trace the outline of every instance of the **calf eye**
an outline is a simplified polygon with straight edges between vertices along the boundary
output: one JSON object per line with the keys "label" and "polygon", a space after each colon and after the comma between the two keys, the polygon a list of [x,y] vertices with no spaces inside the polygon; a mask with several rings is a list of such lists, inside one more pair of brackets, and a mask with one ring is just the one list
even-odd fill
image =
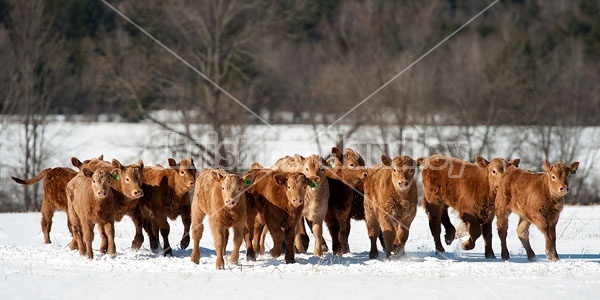
{"label": "calf eye", "polygon": [[556,176],[554,175],[553,174],[551,178],[553,179],[551,180],[556,180]]}
{"label": "calf eye", "polygon": [[186,174],[182,171],[180,171],[180,176],[184,176]]}
{"label": "calf eye", "polygon": [[131,180],[129,179],[131,178],[127,177],[125,178],[126,182],[129,182]]}
{"label": "calf eye", "polygon": [[497,174],[497,172],[494,168],[494,170],[492,170],[492,174],[495,175]]}

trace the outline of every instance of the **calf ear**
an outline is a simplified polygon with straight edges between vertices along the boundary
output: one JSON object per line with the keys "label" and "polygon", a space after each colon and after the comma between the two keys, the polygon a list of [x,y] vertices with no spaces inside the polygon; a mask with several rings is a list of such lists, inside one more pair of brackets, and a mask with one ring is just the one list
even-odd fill
{"label": "calf ear", "polygon": [[275,180],[277,184],[282,185],[286,185],[287,181],[287,180],[286,176],[280,174],[276,174],[272,176]]}
{"label": "calf ear", "polygon": [[83,168],[81,171],[85,177],[91,178],[93,176],[93,172],[89,169],[87,168]]}
{"label": "calf ear", "polygon": [[319,157],[321,158],[321,168],[330,166],[327,160],[326,161],[323,157]]}
{"label": "calf ear", "polygon": [[337,158],[340,162],[343,161],[343,157],[342,152],[339,148],[336,147],[332,147],[331,152],[333,155],[333,156]]}
{"label": "calf ear", "polygon": [[113,168],[121,169],[121,171],[124,167],[123,166],[117,159],[113,159],[111,163]]}
{"label": "calf ear", "polygon": [[575,174],[579,166],[579,162],[572,162],[568,167],[570,171],[571,174]]}
{"label": "calf ear", "polygon": [[384,154],[381,155],[381,160],[384,165],[387,166],[391,166],[391,161],[390,157]]}
{"label": "calf ear", "polygon": [[517,158],[509,161],[509,165],[512,165],[516,167],[519,167],[520,163],[520,158]]}
{"label": "calf ear", "polygon": [[186,159],[192,164],[190,165],[194,165],[194,162],[192,157],[191,156]]}
{"label": "calf ear", "polygon": [[215,181],[221,181],[224,177],[221,173],[215,170],[212,170],[211,173],[212,176]]}
{"label": "calf ear", "polygon": [[178,166],[177,162],[172,158],[168,158],[168,163],[171,168],[176,169]]}
{"label": "calf ear", "polygon": [[74,167],[79,168],[81,167],[82,163],[78,158],[74,157],[72,157],[71,160],[71,162]]}
{"label": "calf ear", "polygon": [[142,170],[144,168],[144,164],[142,160],[140,159],[138,159],[137,164]]}
{"label": "calf ear", "polygon": [[297,154],[294,154],[294,159],[296,162],[303,163],[305,159],[304,157],[299,154],[295,153]]}
{"label": "calf ear", "polygon": [[417,167],[420,167],[424,166],[425,162],[426,162],[426,158],[424,157],[419,157],[421,158],[417,158],[416,163],[417,163]]}
{"label": "calf ear", "polygon": [[484,156],[478,155],[475,158],[477,166],[478,165],[484,168],[488,166],[489,163],[490,162],[483,157]]}
{"label": "calf ear", "polygon": [[261,163],[259,163],[255,161],[255,162],[252,163],[250,167],[250,169],[262,169],[263,167],[263,166],[259,164]]}
{"label": "calf ear", "polygon": [[547,159],[544,161],[543,168],[545,172],[551,172],[549,171],[553,168],[552,167],[548,161]]}
{"label": "calf ear", "polygon": [[99,158],[96,159],[100,160],[103,160],[104,158],[103,154],[97,157]]}

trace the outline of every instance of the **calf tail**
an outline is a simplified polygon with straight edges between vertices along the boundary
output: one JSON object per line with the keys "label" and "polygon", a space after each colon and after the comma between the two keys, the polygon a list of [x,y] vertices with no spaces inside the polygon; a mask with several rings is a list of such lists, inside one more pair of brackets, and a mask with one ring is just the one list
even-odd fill
{"label": "calf tail", "polygon": [[42,170],[36,177],[35,177],[31,179],[22,179],[15,177],[11,177],[15,182],[20,184],[27,185],[31,185],[39,181],[44,178],[51,169],[49,168]]}

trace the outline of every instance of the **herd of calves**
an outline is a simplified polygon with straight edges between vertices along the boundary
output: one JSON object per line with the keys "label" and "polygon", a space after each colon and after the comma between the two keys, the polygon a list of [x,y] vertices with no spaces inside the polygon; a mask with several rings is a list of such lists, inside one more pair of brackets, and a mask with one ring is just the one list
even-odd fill
{"label": "herd of calves", "polygon": [[[329,250],[322,236],[324,221],[332,238],[332,252],[337,255],[349,252],[350,219],[365,220],[371,245],[369,258],[378,258],[377,240],[381,243],[388,259],[403,256],[411,224],[417,212],[418,194],[414,177],[418,168],[422,168],[423,201],[437,252],[445,252],[440,237],[443,224],[445,244],[450,245],[455,238],[456,231],[449,218],[448,208],[452,206],[466,225],[471,237],[461,245],[464,250],[473,249],[478,238],[483,235],[486,258],[495,258],[492,246],[492,221],[496,216],[498,234],[501,241],[501,258],[510,259],[506,243],[509,213],[514,212],[520,216],[517,232],[530,260],[534,259],[528,236],[530,223],[535,224],[544,235],[546,242],[546,255],[549,260],[558,260],[556,249],[556,226],[565,196],[569,191],[568,177],[577,171],[579,162],[568,165],[543,163],[544,172],[536,173],[518,168],[520,159],[508,161],[497,157],[489,161],[478,155],[474,163],[440,155],[416,159],[403,155],[392,158],[382,155],[380,164],[367,168],[361,155],[351,149],[340,150],[334,147],[327,161],[318,155],[303,157],[298,154],[281,158],[270,169],[254,163],[242,177],[220,169],[204,168],[196,178],[196,169],[191,158],[176,162],[173,158],[168,159],[169,166],[144,166],[142,161],[126,166],[115,159],[108,163],[102,157],[83,161],[72,157],[72,164],[81,171],[63,167],[45,169],[37,177],[25,180],[12,177],[19,184],[30,185],[44,178],[41,226],[46,244],[50,242],[50,232],[53,214],[57,208],[68,212],[68,225],[73,238],[70,247],[91,259],[94,224],[97,224],[101,238],[100,252],[115,256],[114,223],[127,214],[135,224],[136,231],[131,248],[140,249],[144,239],[142,229],[147,233],[151,250],[159,251],[159,232],[162,237],[164,255],[171,254],[168,218],[175,219],[180,216],[184,226],[180,247],[188,248],[190,229],[193,240],[192,262],[199,263],[199,243],[204,230],[203,219],[208,215],[217,256],[216,268],[223,269],[226,245],[229,238],[229,228],[233,228],[234,247],[229,260],[233,264],[237,263],[241,244],[245,240],[247,260],[255,260],[257,254],[264,254],[266,233],[270,233],[274,246],[269,252],[274,258],[284,253],[286,263],[295,263],[294,254],[306,252],[309,242],[304,220],[315,237],[314,256],[321,256]],[[193,189],[193,202],[188,196]]]}

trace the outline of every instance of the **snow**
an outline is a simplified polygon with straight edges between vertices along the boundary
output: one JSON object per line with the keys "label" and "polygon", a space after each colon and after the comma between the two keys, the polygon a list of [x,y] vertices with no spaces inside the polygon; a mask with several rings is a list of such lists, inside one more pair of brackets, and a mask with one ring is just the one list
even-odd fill
{"label": "snow", "polygon": [[[353,222],[349,241],[352,253],[339,257],[328,253],[322,258],[312,257],[313,237],[308,253],[295,256],[299,263],[286,265],[281,257],[260,256],[256,262],[247,262],[243,250],[239,265],[226,264],[226,270],[215,270],[216,257],[208,222],[201,243],[201,261],[198,266],[190,261],[191,247],[184,250],[176,247],[173,258],[151,253],[147,240],[139,251],[131,251],[130,245],[134,232],[133,223],[126,217],[116,225],[117,258],[113,259],[98,253],[99,237],[94,240],[95,257],[91,261],[68,249],[70,238],[66,225],[66,215],[62,212],[56,212],[51,234],[52,244],[44,244],[39,222],[41,217],[39,213],[0,214],[0,299],[137,299],[165,297],[214,299],[218,297],[231,296],[254,300],[260,297],[290,299],[324,298],[365,299],[387,296],[407,298],[450,299],[457,297],[472,299],[556,299],[587,299],[600,297],[600,207],[568,207],[563,212],[557,228],[558,237],[557,248],[561,261],[549,262],[544,255],[544,239],[536,228],[531,229],[532,246],[538,255],[536,261],[529,263],[514,230],[519,217],[511,215],[508,242],[511,257],[510,261],[484,259],[483,241],[479,239],[473,251],[462,251],[460,245],[467,237],[463,236],[446,247],[448,254],[436,256],[424,211],[420,208],[412,225],[405,258],[397,261],[385,261],[381,251],[379,260],[368,260],[369,243],[364,222]],[[183,230],[180,220],[171,221],[171,244],[177,244]],[[499,257],[499,241],[494,234],[494,247]],[[452,214],[454,224],[460,226],[459,220]],[[331,246],[329,235],[325,231],[325,238]],[[228,245],[228,255],[232,247],[231,240]],[[269,237],[267,247],[273,246]]]}

